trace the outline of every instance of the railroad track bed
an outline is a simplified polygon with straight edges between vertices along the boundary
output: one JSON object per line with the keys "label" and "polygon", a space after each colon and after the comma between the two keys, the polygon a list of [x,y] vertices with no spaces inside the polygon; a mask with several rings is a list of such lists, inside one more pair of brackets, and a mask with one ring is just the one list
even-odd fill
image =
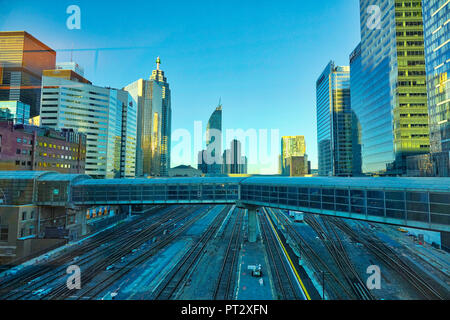
{"label": "railroad track bed", "polygon": [[259,221],[262,239],[266,250],[272,275],[275,290],[278,295],[278,299],[283,300],[303,300],[304,298],[297,283],[294,275],[290,268],[289,264],[272,229],[269,215],[263,209],[263,213],[259,215]]}
{"label": "railroad track bed", "polygon": [[[368,276],[364,273],[366,267],[377,261],[382,271],[382,283],[389,283],[391,289],[383,288],[383,294],[395,295],[404,293],[405,286],[414,291],[410,294],[419,298],[435,300],[444,299],[449,299],[449,292],[435,281],[422,270],[418,270],[396,250],[387,245],[368,230],[360,229],[356,230],[342,219],[331,217],[320,217],[313,215],[305,215],[305,221],[314,231],[322,246],[326,248],[326,255],[322,252],[317,250],[318,243],[314,242],[314,249],[310,238],[305,239],[292,222],[281,210],[273,210],[273,214],[278,216],[285,229],[285,235],[291,239],[291,243],[307,262],[316,271],[321,271],[317,274],[318,282],[323,283],[321,277],[325,277],[327,297],[334,299],[373,299],[381,297],[379,291],[368,290],[365,281]],[[356,253],[350,250],[350,242],[363,251],[368,261],[364,269],[353,260]],[[356,260],[361,261],[361,257]]]}
{"label": "railroad track bed", "polygon": [[66,267],[71,264],[77,264],[81,269],[82,275],[81,280],[83,284],[83,290],[87,287],[91,281],[103,271],[115,263],[127,261],[127,256],[139,250],[141,246],[158,241],[158,238],[170,233],[171,227],[187,219],[194,212],[190,209],[182,207],[171,207],[154,220],[151,219],[140,224],[139,223],[128,225],[127,230],[123,233],[110,235],[116,240],[111,242],[108,236],[103,244],[97,243],[98,250],[88,251],[87,254],[78,256],[74,254],[63,260],[52,265],[57,267],[50,270],[48,266],[34,276],[30,275],[25,278],[28,282],[24,283],[24,280],[19,276],[17,286],[1,298],[6,299],[63,299],[73,295],[73,292],[67,289],[65,282],[67,278]]}

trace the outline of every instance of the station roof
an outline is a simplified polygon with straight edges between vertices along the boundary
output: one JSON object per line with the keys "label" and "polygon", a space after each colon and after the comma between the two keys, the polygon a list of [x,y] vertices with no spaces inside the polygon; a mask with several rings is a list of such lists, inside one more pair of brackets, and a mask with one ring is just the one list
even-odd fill
{"label": "station roof", "polygon": [[92,179],[79,181],[74,184],[76,185],[169,185],[180,184],[184,185],[191,184],[195,185],[206,184],[239,184],[244,178],[216,177],[176,177],[172,178],[153,178],[147,179],[143,178],[127,179]]}
{"label": "station roof", "polygon": [[72,182],[89,179],[93,179],[88,175],[82,174],[64,174],[53,172],[49,172],[49,173],[38,178],[38,181],[63,181]]}
{"label": "station roof", "polygon": [[43,176],[50,173],[51,172],[45,171],[0,171],[0,180],[33,180],[35,179]]}

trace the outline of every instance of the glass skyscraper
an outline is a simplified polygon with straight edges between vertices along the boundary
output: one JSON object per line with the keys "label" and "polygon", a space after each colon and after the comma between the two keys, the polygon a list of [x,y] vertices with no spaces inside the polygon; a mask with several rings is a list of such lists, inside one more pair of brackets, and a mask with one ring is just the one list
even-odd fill
{"label": "glass skyscraper", "polygon": [[218,175],[222,173],[222,120],[222,106],[219,102],[219,105],[212,114],[209,119],[206,130],[206,143],[207,151],[206,149],[207,168],[207,174]]}
{"label": "glass skyscraper", "polygon": [[[391,0],[360,0],[361,43],[351,56],[352,80],[352,106],[354,121],[360,128],[360,136],[355,140],[360,142],[361,152],[362,171],[367,174],[396,175],[406,173],[406,157],[426,153],[429,149],[428,116],[425,71],[422,13],[421,1]],[[369,8],[374,5],[380,7],[381,17],[379,24],[374,24],[372,12]]]}
{"label": "glass skyscraper", "polygon": [[158,56],[157,63],[157,69],[153,71],[150,80],[146,80],[140,79],[124,88],[137,101],[138,107],[136,163],[136,176],[167,176],[170,165],[171,118],[172,113],[171,106],[171,94],[169,85],[163,71],[159,69],[161,61]]}
{"label": "glass skyscraper", "polygon": [[316,82],[317,120],[318,144],[318,163],[319,175],[324,176],[348,176],[352,175],[352,121],[350,99],[350,68],[347,66],[336,66],[332,60],[326,67]]}
{"label": "glass skyscraper", "polygon": [[423,2],[424,35],[427,81],[428,103],[430,130],[430,150],[433,156],[436,168],[435,174],[447,176],[450,174],[449,162],[450,144],[450,83],[449,79],[450,67],[450,2],[445,0],[428,0]]}

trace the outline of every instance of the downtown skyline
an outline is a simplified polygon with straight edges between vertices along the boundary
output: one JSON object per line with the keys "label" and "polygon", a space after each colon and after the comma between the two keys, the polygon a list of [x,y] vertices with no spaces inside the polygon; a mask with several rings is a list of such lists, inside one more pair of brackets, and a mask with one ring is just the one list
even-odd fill
{"label": "downtown skyline", "polygon": [[[166,24],[146,23],[144,29],[149,30],[157,26],[159,31],[138,39],[145,32],[119,23],[115,28],[106,21],[100,26],[94,20],[117,8],[106,8],[95,16],[91,13],[97,5],[82,1],[78,3],[81,10],[81,30],[68,30],[65,25],[67,3],[63,2],[50,8],[50,4],[44,1],[38,6],[26,2],[19,13],[7,4],[1,14],[3,22],[0,26],[1,31],[20,29],[26,30],[57,51],[57,62],[73,60],[85,68],[85,74],[95,85],[121,88],[139,78],[146,79],[154,66],[154,58],[160,55],[164,62],[164,69],[171,85],[173,117],[172,130],[186,129],[193,135],[194,121],[202,121],[204,131],[210,111],[221,96],[224,107],[223,129],[280,129],[280,135],[304,135],[308,146],[308,153],[313,169],[317,167],[316,125],[314,84],[317,77],[330,58],[330,50],[339,44],[340,48],[332,54],[338,64],[348,65],[348,54],[359,42],[359,16],[358,3],[329,1],[329,9],[323,10],[306,3],[289,3],[285,9],[276,8],[268,3],[263,3],[261,8],[252,14],[253,6],[244,4],[236,11],[232,10],[233,3],[219,5],[220,15],[212,17],[204,15],[212,7],[206,4],[204,9],[196,15],[196,23],[188,23],[186,19],[175,21],[183,4],[177,3],[167,4],[170,8],[179,6],[177,10],[160,12],[157,20],[165,20]],[[271,164],[263,167],[249,165],[249,173],[278,173],[278,148],[271,154]],[[186,163],[173,156],[172,167],[182,164],[189,164],[195,167],[198,150],[192,150],[191,163]],[[107,50],[99,51],[97,66],[95,66],[95,51],[79,51],[80,48],[129,48],[125,50]],[[209,31],[207,38],[202,29],[216,18],[216,27]],[[179,25],[185,25],[187,34],[186,39],[180,39]],[[343,23],[337,23],[335,17],[345,15],[353,18]],[[319,28],[314,26],[314,17],[321,20],[323,24]],[[266,26],[269,20],[276,28],[270,31]],[[150,3],[141,6],[153,6],[153,10],[158,10],[158,4]],[[180,53],[176,52],[175,47],[181,48]],[[173,140],[172,149],[178,145]],[[248,110],[241,116],[241,109]],[[277,81],[280,76],[284,81]]]}

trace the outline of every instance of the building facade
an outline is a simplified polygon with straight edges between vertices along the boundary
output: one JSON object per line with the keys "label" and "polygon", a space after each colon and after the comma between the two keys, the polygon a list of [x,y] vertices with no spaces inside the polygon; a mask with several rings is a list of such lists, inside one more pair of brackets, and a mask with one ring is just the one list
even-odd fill
{"label": "building facade", "polygon": [[30,117],[39,115],[40,105],[42,70],[55,69],[56,52],[52,49],[38,40],[28,33],[23,31],[17,32],[0,32],[0,101],[20,101],[30,106]]}
{"label": "building facade", "polygon": [[[127,92],[118,89],[106,88],[95,86],[70,70],[53,70],[44,73],[42,84],[41,126],[57,129],[71,128],[86,135],[86,160],[85,173],[95,178],[117,178],[121,176],[122,152],[128,149],[122,149],[122,134],[135,131],[132,123],[122,123],[123,108],[128,107],[130,102],[135,103]],[[130,157],[129,149],[123,156]],[[125,131],[122,126],[129,126]],[[133,161],[133,158],[125,161]]]}
{"label": "building facade", "polygon": [[199,154],[198,163],[198,169],[202,171],[204,174],[215,175],[220,175],[223,170],[222,166],[223,164],[222,141],[222,106],[219,101],[219,105],[213,112],[208,121],[206,129],[206,150],[201,151]]}
{"label": "building facade", "polygon": [[137,103],[137,122],[136,155],[136,176],[167,176],[170,165],[171,117],[172,113],[171,104],[171,93],[167,79],[164,75],[164,71],[160,70],[160,64],[161,62],[158,56],[157,63],[157,69],[153,71],[149,80],[140,79],[125,87],[124,90],[128,91],[133,98]]}
{"label": "building facade", "polygon": [[73,173],[82,174],[85,172],[86,150],[86,136],[69,129],[65,129],[58,131],[48,128],[38,127],[27,125],[15,124],[11,121],[0,121],[0,170],[11,171],[24,171],[28,170],[37,171],[54,171],[62,173]]}
{"label": "building facade", "polygon": [[317,115],[318,149],[318,157],[319,175],[324,176],[348,176],[352,175],[352,125],[350,94],[350,68],[347,66],[336,66],[332,60],[327,66],[318,79],[316,83]]}
{"label": "building facade", "polygon": [[430,134],[430,147],[431,155],[425,158],[429,160],[425,162],[426,166],[421,168],[432,167],[432,175],[437,176],[450,176],[449,156],[450,152],[450,82],[449,78],[450,68],[450,2],[443,0],[429,0],[423,2],[423,10],[424,32],[428,103]]}
{"label": "building facade", "polygon": [[18,101],[0,101],[0,110],[7,111],[5,112],[10,114],[9,118],[13,119],[14,123],[17,124],[28,124],[30,117],[30,106],[22,102]]}
{"label": "building facade", "polygon": [[286,160],[291,157],[301,157],[305,156],[306,152],[306,145],[304,136],[283,136],[281,139],[281,144],[280,165],[280,170],[282,175],[290,175],[288,170],[286,170]]}
{"label": "building facade", "polygon": [[[361,43],[351,55],[352,81],[352,109],[354,113],[354,120],[360,127],[361,163],[362,173],[372,175],[401,175],[406,173],[406,160],[408,156],[427,153],[429,149],[428,118],[422,14],[421,1],[385,0],[370,1],[360,0],[360,13]],[[378,25],[374,25],[370,8],[373,4],[380,7],[381,17]],[[354,89],[355,83],[360,83]]]}
{"label": "building facade", "polygon": [[222,173],[227,174],[247,174],[248,169],[247,168],[248,163],[247,162],[247,157],[242,155],[242,145],[240,141],[233,139],[230,144],[230,149],[225,150],[223,154],[223,160]]}

